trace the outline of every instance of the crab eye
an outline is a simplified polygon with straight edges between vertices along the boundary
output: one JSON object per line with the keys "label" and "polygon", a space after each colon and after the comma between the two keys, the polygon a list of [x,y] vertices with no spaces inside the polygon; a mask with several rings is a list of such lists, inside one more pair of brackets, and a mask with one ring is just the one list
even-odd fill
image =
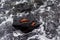
{"label": "crab eye", "polygon": [[20,21],[21,23],[25,23],[29,22],[29,20],[24,18],[25,19],[21,19]]}
{"label": "crab eye", "polygon": [[35,26],[36,22],[32,22],[31,26]]}

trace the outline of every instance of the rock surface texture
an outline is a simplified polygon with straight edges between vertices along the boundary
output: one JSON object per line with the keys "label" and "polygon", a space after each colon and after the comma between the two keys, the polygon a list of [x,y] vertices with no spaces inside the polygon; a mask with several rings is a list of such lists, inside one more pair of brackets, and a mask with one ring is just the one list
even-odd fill
{"label": "rock surface texture", "polygon": [[0,40],[60,40],[60,0],[0,0]]}

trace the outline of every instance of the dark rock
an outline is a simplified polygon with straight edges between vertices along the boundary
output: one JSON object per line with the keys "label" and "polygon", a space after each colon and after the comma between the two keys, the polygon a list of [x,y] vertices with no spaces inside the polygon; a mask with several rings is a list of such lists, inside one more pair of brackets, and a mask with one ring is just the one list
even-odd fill
{"label": "dark rock", "polygon": [[31,5],[27,3],[21,3],[15,6],[16,13],[17,12],[25,12],[23,11],[28,12],[32,10],[32,5]]}
{"label": "dark rock", "polygon": [[[20,18],[15,17],[13,21],[13,26],[15,29],[20,30],[25,33],[31,32],[33,29],[38,28],[40,24],[37,22],[36,19],[35,20],[33,15],[30,15],[30,14],[27,17],[22,17],[22,18],[20,17]],[[20,20],[25,18],[25,19],[28,19],[29,21],[24,23],[21,22],[19,22]],[[32,24],[32,22],[35,22],[35,24],[34,23]],[[32,25],[31,24],[32,24]]]}

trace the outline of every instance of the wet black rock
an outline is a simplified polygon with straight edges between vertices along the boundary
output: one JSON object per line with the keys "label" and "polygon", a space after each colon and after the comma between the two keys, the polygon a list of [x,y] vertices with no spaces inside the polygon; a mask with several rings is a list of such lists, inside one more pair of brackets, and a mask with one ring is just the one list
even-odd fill
{"label": "wet black rock", "polygon": [[33,6],[27,3],[21,3],[17,5],[15,5],[15,8],[16,12],[25,12],[23,11],[27,12],[31,11],[33,7]]}
{"label": "wet black rock", "polygon": [[41,0],[35,0],[34,2],[38,4],[39,5],[43,5],[43,1]]}
{"label": "wet black rock", "polygon": [[[20,18],[15,17],[13,21],[13,27],[18,30],[20,30],[25,33],[28,33],[35,29],[39,27],[40,23],[38,23],[36,19],[34,17],[34,15],[33,17],[30,13],[27,17],[18,17]],[[21,21],[22,19],[26,21]]]}

